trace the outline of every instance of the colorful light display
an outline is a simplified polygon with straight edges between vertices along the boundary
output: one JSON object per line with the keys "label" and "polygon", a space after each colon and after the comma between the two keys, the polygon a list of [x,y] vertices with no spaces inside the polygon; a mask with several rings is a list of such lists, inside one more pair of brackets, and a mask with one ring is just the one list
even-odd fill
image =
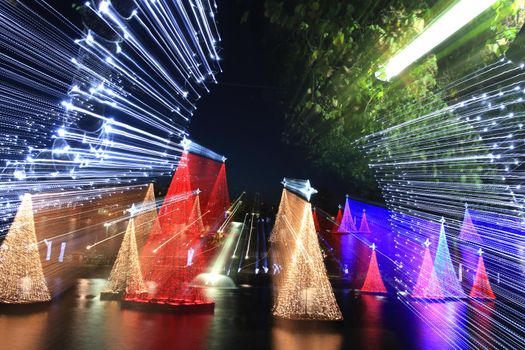
{"label": "colorful light display", "polygon": [[[502,58],[447,85],[435,89],[426,101],[420,101],[416,104],[407,103],[401,113],[388,113],[378,117],[384,128],[359,140],[369,159],[369,165],[376,177],[390,212],[390,222],[394,236],[396,273],[395,284],[401,301],[410,308],[410,299],[404,298],[415,287],[423,256],[419,243],[428,238],[436,249],[436,275],[441,274],[442,292],[446,298],[465,298],[465,292],[475,284],[476,250],[482,247],[485,267],[497,285],[493,291],[498,301],[491,318],[499,329],[519,329],[521,332],[511,332],[503,337],[489,338],[491,346],[513,348],[524,342],[522,322],[523,313],[513,311],[525,303],[523,268],[522,259],[525,233],[525,196],[522,172],[525,159],[524,98],[525,64]],[[455,327],[455,336],[459,343],[468,340],[468,333]],[[477,306],[471,310],[475,318],[484,318],[483,306]],[[442,217],[446,218],[446,237],[435,223]],[[482,327],[474,325],[471,332],[483,333]]]}
{"label": "colorful light display", "polygon": [[[83,197],[89,197],[89,191],[105,187],[150,182],[151,177],[167,175],[175,168],[186,145],[187,127],[201,93],[209,90],[207,84],[216,83],[215,75],[221,71],[217,49],[220,39],[214,21],[216,7],[213,2],[199,0],[193,3],[174,3],[170,1],[113,3],[107,0],[82,3],[87,28],[81,29],[44,1],[22,1],[0,3],[0,24],[4,34],[0,42],[2,48],[0,80],[0,98],[3,108],[0,112],[3,151],[0,161],[0,183],[5,190],[0,197],[0,213],[5,220],[0,224],[0,235],[5,234],[16,211],[17,197],[25,193],[53,192],[57,190],[73,190],[86,191]],[[223,157],[191,141],[191,151],[221,161]]]}
{"label": "colorful light display", "polygon": [[[207,246],[207,238],[211,234],[204,223],[206,216],[210,214],[210,210],[201,211],[201,194],[207,193],[208,202],[214,198],[229,198],[224,164],[220,165],[221,170],[216,171],[217,167],[211,166],[206,162],[216,162],[185,152],[174,174],[166,196],[158,214],[158,226],[154,226],[141,253],[141,261],[145,283],[148,289],[148,295],[140,295],[126,294],[125,299],[130,302],[170,304],[171,305],[194,304],[212,304],[210,298],[199,288],[194,287],[193,283],[196,277],[205,272],[212,259],[211,252],[214,249]],[[225,209],[221,209],[221,218],[218,224],[222,223],[225,219],[224,215]],[[204,187],[204,192],[197,188],[197,184]],[[189,193],[182,201],[176,199]],[[226,210],[235,210],[228,207]]]}

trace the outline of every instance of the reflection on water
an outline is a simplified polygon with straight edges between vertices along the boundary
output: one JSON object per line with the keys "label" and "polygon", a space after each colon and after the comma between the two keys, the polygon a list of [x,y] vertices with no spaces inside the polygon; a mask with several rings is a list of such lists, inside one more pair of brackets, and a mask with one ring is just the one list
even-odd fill
{"label": "reflection on water", "polygon": [[418,323],[418,338],[422,348],[429,349],[455,349],[459,345],[465,346],[464,337],[464,332],[467,328],[465,324],[465,317],[467,306],[463,301],[451,301],[446,303],[438,302],[431,302],[427,303],[423,302],[413,303],[415,309],[420,315],[421,322]]}
{"label": "reflection on water", "polygon": [[0,314],[0,344],[2,344],[0,348],[7,349],[21,349],[28,350],[39,349],[44,340],[46,324],[48,323],[48,310],[39,311],[32,313],[27,313],[19,311],[15,313],[13,308],[8,308],[13,310],[4,310]]}
{"label": "reflection on water", "polygon": [[210,290],[216,301],[215,314],[178,315],[121,309],[119,301],[100,301],[99,295],[106,281],[101,279],[79,279],[76,288],[62,295],[58,300],[48,305],[20,307],[0,305],[0,348],[12,350],[55,349],[193,349],[276,349],[327,350],[348,348],[361,349],[450,349],[452,344],[461,344],[460,331],[467,332],[469,322],[480,322],[488,335],[469,335],[470,344],[489,346],[492,308],[498,305],[493,303],[473,304],[456,302],[446,303],[414,303],[412,312],[396,300],[370,295],[358,295],[342,290],[335,291],[345,319],[342,323],[294,322],[274,319],[271,314],[271,290],[267,288],[241,288],[237,290]]}
{"label": "reflection on water", "polygon": [[343,336],[335,330],[316,324],[317,327],[312,328],[312,327],[301,323],[288,325],[284,324],[282,325],[278,323],[272,327],[272,339],[273,349],[280,350],[303,350],[307,349],[314,350],[336,350],[341,349],[342,346]]}
{"label": "reflection on water", "polygon": [[374,350],[381,348],[381,340],[384,339],[383,315],[382,311],[384,303],[384,298],[371,295],[362,295],[363,303],[363,323],[367,325],[364,329],[364,338],[367,339],[367,349]]}

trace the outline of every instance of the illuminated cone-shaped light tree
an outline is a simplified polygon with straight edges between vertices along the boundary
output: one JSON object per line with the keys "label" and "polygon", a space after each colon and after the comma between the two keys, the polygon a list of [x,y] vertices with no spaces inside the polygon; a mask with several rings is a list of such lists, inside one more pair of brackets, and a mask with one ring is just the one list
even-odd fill
{"label": "illuminated cone-shaped light tree", "polygon": [[205,222],[209,225],[211,229],[217,228],[224,221],[226,212],[229,208],[231,204],[229,194],[226,173],[226,167],[224,161],[220,169],[210,194],[206,209],[209,213],[206,217]]}
{"label": "illuminated cone-shaped light tree", "polygon": [[290,226],[298,225],[290,222],[294,219],[290,211],[290,207],[296,207],[301,205],[300,198],[285,189],[283,189],[281,198],[273,229],[269,240],[271,244],[270,254],[272,262],[272,266],[273,282],[275,286],[274,295],[274,300],[276,300],[280,287],[282,286],[283,278],[282,268],[290,258],[291,245],[293,241],[292,234],[290,230]]}
{"label": "illuminated cone-shaped light tree", "polygon": [[139,294],[147,292],[147,289],[143,279],[140,265],[135,232],[134,217],[129,220],[127,227],[121,246],[104,290],[101,296],[107,296],[111,294],[117,296],[121,296],[125,293],[130,294]]}
{"label": "illuminated cone-shaped light tree", "polygon": [[339,233],[339,229],[342,221],[343,216],[342,214],[341,207],[339,204],[338,209],[338,210],[333,228],[332,229],[332,233]]}
{"label": "illuminated cone-shaped light tree", "polygon": [[411,297],[415,298],[434,299],[442,299],[444,298],[439,282],[437,278],[429,248],[431,243],[428,239],[423,243],[425,248],[423,261],[421,267],[418,277],[417,281],[411,293]]}
{"label": "illuminated cone-shaped light tree", "polygon": [[200,233],[204,232],[203,213],[202,215],[200,203],[200,197],[198,193],[195,198],[192,210],[188,221],[191,222],[189,223],[194,222],[193,227],[194,225],[195,229],[194,232],[196,231]]}
{"label": "illuminated cone-shaped light tree", "polygon": [[441,218],[441,223],[438,246],[436,252],[434,266],[438,280],[439,280],[442,291],[445,298],[461,298],[466,297],[454,269],[449,251],[444,227],[445,219]]}
{"label": "illuminated cone-shaped light tree", "polygon": [[[280,248],[288,251],[287,257],[283,262],[283,277],[279,286],[279,291],[275,300],[274,311],[275,316],[291,319],[338,320],[343,318],[338,306],[329,281],[320,248],[311,212],[312,208],[310,203],[291,193],[287,193],[285,197],[294,197],[293,204],[289,201],[286,215],[280,218],[284,225],[276,227],[278,231],[274,230],[275,240],[286,244]],[[287,191],[286,187],[283,191]]]}
{"label": "illuminated cone-shaped light tree", "polygon": [[462,279],[465,278],[469,285],[472,285],[475,271],[478,262],[477,247],[483,243],[482,239],[477,231],[472,219],[470,211],[468,208],[468,204],[465,204],[464,218],[463,221],[458,238],[458,246],[461,259],[461,273]]}
{"label": "illuminated cone-shaped light tree", "polygon": [[471,298],[486,299],[494,300],[496,297],[492,290],[485,267],[484,261],[482,256],[483,252],[482,249],[478,249],[479,256],[476,274],[472,288],[469,295]]}
{"label": "illuminated cone-shaped light tree", "polygon": [[365,233],[369,233],[371,232],[369,227],[365,210],[363,210],[363,214],[360,225],[359,230],[359,232]]}
{"label": "illuminated cone-shaped light tree", "polygon": [[0,302],[6,303],[19,304],[43,302],[51,300],[51,296],[46,283],[39,254],[35,229],[31,194],[25,194],[19,207],[13,222],[0,248]]}
{"label": "illuminated cone-shaped light tree", "polygon": [[372,249],[372,253],[366,277],[363,285],[361,289],[362,292],[375,293],[388,293],[384,285],[378,266],[375,248],[377,247],[373,243],[371,247]]}
{"label": "illuminated cone-shaped light tree", "polygon": [[134,219],[136,240],[139,251],[145,243],[150,233],[160,233],[160,224],[158,218],[156,207],[156,203],[153,184],[149,184],[146,194],[142,203],[137,209],[137,214]]}
{"label": "illuminated cone-shaped light tree", "polygon": [[339,228],[339,232],[342,233],[348,233],[357,231],[356,225],[353,219],[350,207],[349,198],[347,194],[345,204],[343,215]]}
{"label": "illuminated cone-shaped light tree", "polygon": [[483,242],[473,223],[472,218],[470,212],[468,208],[468,204],[465,204],[464,219],[460,230],[459,239],[465,241],[474,243],[479,244],[483,243]]}
{"label": "illuminated cone-shaped light tree", "polygon": [[[175,172],[167,194],[159,211],[160,234],[152,232],[141,254],[141,261],[143,269],[144,279],[148,288],[148,298],[152,302],[160,303],[168,301],[178,305],[182,303],[190,304],[205,303],[211,302],[200,290],[191,286],[193,279],[205,270],[206,262],[202,253],[201,238],[205,213],[201,215],[200,210],[199,190],[193,187],[188,164],[188,153],[184,152]],[[136,298],[126,296],[126,300],[137,301]]]}

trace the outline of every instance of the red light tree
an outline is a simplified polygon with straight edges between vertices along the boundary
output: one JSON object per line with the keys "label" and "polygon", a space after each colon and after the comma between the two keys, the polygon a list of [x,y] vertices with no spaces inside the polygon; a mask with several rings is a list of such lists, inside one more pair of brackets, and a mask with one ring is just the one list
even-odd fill
{"label": "red light tree", "polygon": [[230,200],[227,181],[225,163],[223,163],[220,168],[212,189],[210,195],[206,208],[209,213],[207,215],[205,219],[206,223],[212,230],[220,225],[225,218],[225,214],[231,205]]}
{"label": "red light tree", "polygon": [[486,271],[484,262],[482,254],[483,253],[482,248],[478,250],[479,256],[475,280],[469,295],[471,298],[486,299],[494,300],[496,297],[492,290]]}
{"label": "red light tree", "polygon": [[332,233],[339,233],[339,228],[341,224],[343,215],[342,217],[341,205],[340,207],[339,205],[338,210],[334,225],[332,229]]}
{"label": "red light tree", "polygon": [[416,283],[410,296],[414,298],[433,299],[442,299],[444,298],[434,267],[429,249],[430,241],[427,239],[424,244],[425,248],[424,256],[419,275]]}
{"label": "red light tree", "polygon": [[152,231],[141,255],[144,279],[148,289],[148,298],[157,301],[163,301],[191,303],[210,302],[199,289],[191,287],[191,283],[196,276],[204,271],[206,263],[202,254],[201,239],[203,232],[202,218],[206,213],[201,215],[199,195],[190,180],[191,176],[188,165],[189,159],[188,154],[184,153],[175,173],[163,203],[159,211],[158,219],[161,231]]}
{"label": "red light tree", "polygon": [[372,253],[368,269],[364,283],[361,289],[362,292],[375,293],[388,293],[384,285],[378,266],[375,248],[377,247],[373,243],[371,247],[372,249]]}

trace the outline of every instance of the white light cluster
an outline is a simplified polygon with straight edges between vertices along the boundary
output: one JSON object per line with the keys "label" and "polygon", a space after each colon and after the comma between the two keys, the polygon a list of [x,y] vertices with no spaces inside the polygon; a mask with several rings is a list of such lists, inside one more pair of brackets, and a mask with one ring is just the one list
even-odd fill
{"label": "white light cluster", "polygon": [[[470,253],[477,262],[477,250],[482,249],[488,275],[497,298],[497,307],[490,310],[492,327],[503,329],[515,329],[498,338],[492,334],[485,334],[494,346],[513,348],[524,342],[523,314],[511,305],[525,305],[525,294],[522,287],[525,262],[523,251],[525,244],[525,199],[524,182],[525,140],[525,73],[524,66],[502,59],[467,76],[436,92],[433,98],[406,106],[404,114],[385,115],[381,120],[387,126],[383,130],[365,137],[361,141],[391,213],[390,221],[395,237],[396,283],[400,298],[416,313],[427,319],[432,311],[423,312],[403,296],[409,294],[417,280],[424,250],[423,243],[429,238],[431,255],[436,251],[440,230],[440,217],[447,217],[445,229],[456,276],[467,284],[472,282],[476,265],[467,266],[466,256]],[[447,322],[436,306],[433,317],[440,325],[447,324],[456,334],[456,343],[479,347],[469,339],[465,328],[458,326],[458,320]],[[460,237],[466,214],[471,216],[477,234],[470,237]],[[473,319],[489,311],[483,303],[470,304],[463,300],[464,307],[472,311]],[[484,329],[464,316],[473,332],[485,333]]]}
{"label": "white light cluster", "polygon": [[[217,82],[215,76],[220,70],[218,48],[220,39],[214,20],[216,4],[211,0],[179,1],[133,1],[128,9],[110,1],[87,2],[83,5],[97,27],[81,30],[44,1],[26,1],[0,2],[0,67],[0,185],[4,190],[0,196],[0,213],[5,224],[0,224],[0,235],[4,234],[16,210],[16,200],[21,194],[68,189],[83,190],[96,187],[150,182],[149,177],[170,174],[177,165],[184,149],[179,142],[188,135],[186,130],[201,92],[209,91],[208,84]],[[191,148],[218,159],[224,158],[193,142]]]}

